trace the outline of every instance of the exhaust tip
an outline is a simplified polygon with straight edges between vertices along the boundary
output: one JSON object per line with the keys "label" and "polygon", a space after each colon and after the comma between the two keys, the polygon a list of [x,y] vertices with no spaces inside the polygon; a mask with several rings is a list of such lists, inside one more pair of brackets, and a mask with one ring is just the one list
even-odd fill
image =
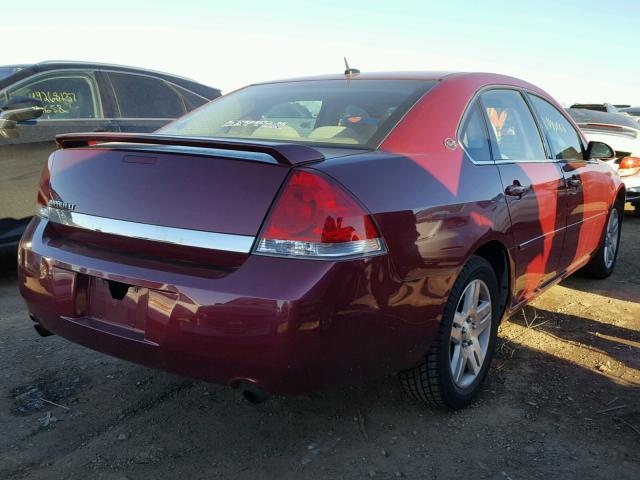
{"label": "exhaust tip", "polygon": [[42,337],[45,337],[54,335],[55,334],[51,332],[41,325],[38,319],[31,313],[29,313],[29,317],[34,323],[34,328],[38,334]]}
{"label": "exhaust tip", "polygon": [[264,390],[257,386],[253,380],[239,379],[232,382],[231,385],[235,388],[241,391],[241,394],[245,400],[249,403],[253,405],[261,404],[267,400],[269,396]]}
{"label": "exhaust tip", "polygon": [[255,405],[263,403],[267,400],[268,396],[263,390],[257,389],[260,391],[250,390],[243,390],[242,395],[245,400],[251,404]]}
{"label": "exhaust tip", "polygon": [[34,328],[38,334],[42,337],[46,337],[54,335],[54,334],[38,323],[36,323],[35,325],[34,323]]}

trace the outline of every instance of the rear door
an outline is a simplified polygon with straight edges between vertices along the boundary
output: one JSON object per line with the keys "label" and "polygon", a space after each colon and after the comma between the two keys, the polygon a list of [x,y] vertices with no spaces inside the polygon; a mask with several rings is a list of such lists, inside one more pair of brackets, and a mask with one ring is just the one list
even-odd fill
{"label": "rear door", "polygon": [[123,72],[106,72],[105,74],[112,88],[115,102],[115,121],[122,132],[149,133],[154,131],[207,101],[199,96],[157,77]]}
{"label": "rear door", "polygon": [[[39,178],[48,157],[56,148],[55,136],[59,134],[78,132],[107,131],[113,126],[104,117],[98,87],[92,71],[58,70],[35,75],[11,86],[2,92],[3,100],[9,100],[14,97],[23,96],[35,98],[42,101],[46,111],[39,119],[18,124],[17,135],[9,138],[0,136],[0,182],[2,186],[3,200],[0,204],[0,220],[14,219],[10,221],[24,227],[35,211],[35,201]],[[22,231],[18,227],[17,236]],[[9,243],[13,239],[5,239]]]}
{"label": "rear door", "polygon": [[565,230],[563,175],[560,165],[548,157],[540,131],[530,109],[521,92],[515,89],[501,88],[487,91],[481,94],[480,99],[487,118],[492,142],[492,152],[500,173],[511,219],[515,262],[515,286],[514,305],[529,298],[533,293],[558,274]]}
{"label": "rear door", "polygon": [[597,160],[585,159],[585,147],[580,136],[574,127],[556,107],[537,95],[527,94],[539,118],[547,139],[553,157],[561,165],[566,186],[566,219],[567,229],[560,266],[562,270],[572,269],[585,261],[592,252],[598,247],[609,206],[608,201],[611,196],[611,186],[610,175],[606,175],[609,168]]}

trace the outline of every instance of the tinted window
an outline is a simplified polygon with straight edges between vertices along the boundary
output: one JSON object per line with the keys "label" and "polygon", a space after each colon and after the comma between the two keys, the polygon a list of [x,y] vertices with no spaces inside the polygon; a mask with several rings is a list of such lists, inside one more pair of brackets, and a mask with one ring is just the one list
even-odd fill
{"label": "tinted window", "polygon": [[553,157],[556,159],[583,159],[582,147],[582,143],[578,134],[568,120],[552,105],[538,96],[532,95],[528,95],[534,107],[537,112],[549,142]]}
{"label": "tinted window", "polygon": [[318,144],[362,145],[375,148],[396,124],[405,112],[427,91],[435,85],[435,81],[391,80],[339,80],[288,82],[254,85],[222,97],[200,109],[163,128],[162,133],[192,136],[243,138],[266,140],[286,139],[291,142]]}
{"label": "tinted window", "polygon": [[492,143],[494,157],[498,160],[542,160],[546,158],[542,141],[535,122],[527,105],[519,92],[512,90],[492,90],[481,94],[481,100],[494,135]]}
{"label": "tinted window", "polygon": [[20,85],[8,91],[8,98],[25,96],[37,99],[43,102],[45,109],[42,119],[63,119],[94,118],[101,117],[99,105],[97,101],[95,82],[91,76],[73,73],[59,73],[39,77],[31,82]]}
{"label": "tinted window", "polygon": [[109,77],[115,90],[121,116],[125,118],[176,118],[186,112],[181,98],[176,91],[169,86],[164,80],[139,75],[116,73],[109,73]]}
{"label": "tinted window", "polygon": [[172,84],[172,88],[179,93],[183,101],[187,111],[191,111],[208,102],[210,100],[190,91]]}
{"label": "tinted window", "polygon": [[468,112],[465,117],[463,124],[460,130],[459,140],[465,150],[472,159],[478,161],[482,161],[491,160],[490,144],[481,110],[476,103]]}

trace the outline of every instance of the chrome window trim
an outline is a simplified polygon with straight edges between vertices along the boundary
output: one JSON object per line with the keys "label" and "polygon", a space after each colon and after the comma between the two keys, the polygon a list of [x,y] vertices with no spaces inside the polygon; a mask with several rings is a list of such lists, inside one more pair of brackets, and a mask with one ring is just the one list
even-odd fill
{"label": "chrome window trim", "polygon": [[51,222],[80,229],[131,238],[205,249],[243,253],[250,253],[255,240],[253,236],[230,234],[172,227],[134,222],[90,215],[71,211],[48,207],[45,215],[44,211],[39,212],[42,217],[47,218]]}

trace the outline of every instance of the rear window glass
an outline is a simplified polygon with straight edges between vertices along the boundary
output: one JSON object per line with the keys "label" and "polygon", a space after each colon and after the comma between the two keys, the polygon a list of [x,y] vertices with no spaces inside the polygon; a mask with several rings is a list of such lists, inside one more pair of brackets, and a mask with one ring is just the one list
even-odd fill
{"label": "rear window glass", "polygon": [[305,81],[255,85],[225,96],[161,129],[158,133],[194,136],[283,141],[309,144],[376,147],[418,99],[438,82],[434,81],[390,80],[346,80]]}

